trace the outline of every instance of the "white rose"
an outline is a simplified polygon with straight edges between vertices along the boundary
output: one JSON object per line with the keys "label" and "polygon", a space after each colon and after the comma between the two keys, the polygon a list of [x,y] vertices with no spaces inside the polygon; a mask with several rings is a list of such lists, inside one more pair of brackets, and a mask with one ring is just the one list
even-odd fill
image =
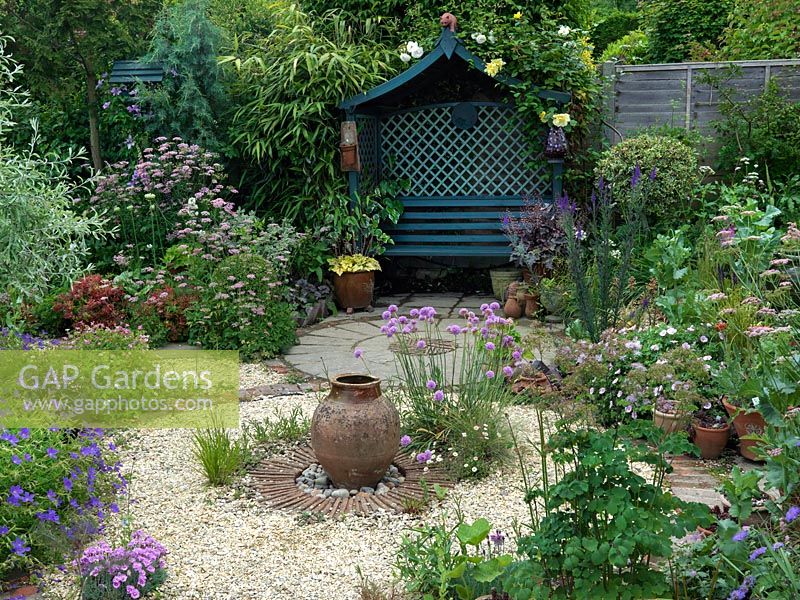
{"label": "white rose", "polygon": [[569,36],[571,32],[571,28],[567,26],[563,25],[559,27],[558,31],[558,35],[564,37],[565,37]]}
{"label": "white rose", "polygon": [[404,52],[400,54],[400,60],[405,63],[408,63],[411,59],[411,58],[410,54]]}
{"label": "white rose", "polygon": [[487,41],[487,37],[483,34],[478,34],[475,39],[475,40],[478,44],[482,44],[486,42]]}
{"label": "white rose", "polygon": [[411,51],[411,56],[416,59],[418,59],[422,57],[424,53],[423,47],[417,46]]}
{"label": "white rose", "polygon": [[409,54],[413,54],[414,50],[419,47],[417,43],[414,41],[409,41],[406,45],[406,49]]}

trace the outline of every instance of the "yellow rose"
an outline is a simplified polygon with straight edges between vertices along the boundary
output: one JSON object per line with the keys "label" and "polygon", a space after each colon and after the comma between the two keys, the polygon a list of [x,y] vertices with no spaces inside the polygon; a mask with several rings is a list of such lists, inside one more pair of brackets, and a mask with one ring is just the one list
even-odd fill
{"label": "yellow rose", "polygon": [[487,64],[485,70],[486,74],[494,78],[501,70],[506,63],[502,59],[498,58],[494,59]]}
{"label": "yellow rose", "polygon": [[566,126],[570,123],[571,119],[569,113],[561,113],[553,115],[552,122],[554,126],[561,128]]}

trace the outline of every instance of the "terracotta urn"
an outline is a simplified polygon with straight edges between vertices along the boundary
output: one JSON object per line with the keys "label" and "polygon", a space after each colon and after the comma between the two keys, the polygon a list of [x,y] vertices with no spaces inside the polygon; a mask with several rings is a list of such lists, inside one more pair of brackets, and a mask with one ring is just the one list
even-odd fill
{"label": "terracotta urn", "polygon": [[745,436],[754,434],[759,435],[763,433],[766,427],[766,423],[760,412],[743,412],[740,408],[729,403],[725,397],[722,401],[724,407],[730,416],[733,417],[733,425],[740,440],[739,447],[739,451],[742,456],[753,461],[761,461],[752,450],[758,441],[750,439],[741,439]]}
{"label": "terracotta urn", "polygon": [[509,318],[517,319],[521,317],[523,313],[523,308],[515,297],[509,296],[504,305],[503,311],[505,316]]}
{"label": "terracotta urn", "polygon": [[318,461],[336,486],[349,489],[359,489],[363,487],[375,487],[385,474],[399,448],[400,434],[400,417],[394,405],[381,394],[380,379],[369,375],[353,374],[340,374],[331,379],[331,390],[327,398],[320,403],[313,415],[311,427],[311,445]]}
{"label": "terracotta urn", "polygon": [[538,294],[534,294],[528,293],[525,297],[525,316],[528,318],[534,318],[539,309],[539,298]]}
{"label": "terracotta urn", "polygon": [[662,429],[665,433],[669,434],[674,433],[686,428],[689,420],[689,415],[685,414],[664,412],[654,409],[654,422],[656,426]]}
{"label": "terracotta urn", "polygon": [[340,307],[349,311],[353,309],[367,308],[372,305],[374,291],[375,271],[363,271],[361,272],[346,272],[340,275],[333,274],[333,285],[335,298]]}
{"label": "terracotta urn", "polygon": [[704,428],[696,420],[692,425],[692,430],[693,442],[700,450],[701,459],[716,459],[720,457],[728,442],[730,434],[730,426],[726,423],[724,428]]}

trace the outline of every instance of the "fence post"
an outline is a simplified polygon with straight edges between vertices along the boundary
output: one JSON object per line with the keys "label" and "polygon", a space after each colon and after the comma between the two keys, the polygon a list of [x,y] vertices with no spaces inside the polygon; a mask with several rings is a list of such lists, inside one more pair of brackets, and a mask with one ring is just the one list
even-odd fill
{"label": "fence post", "polygon": [[690,64],[687,68],[686,91],[685,116],[685,128],[687,131],[691,129],[691,118],[693,78],[693,69]]}
{"label": "fence post", "polygon": [[[616,63],[610,61],[603,63],[602,70],[603,86],[605,99],[604,106],[605,117],[606,121],[614,127],[616,126]],[[618,140],[614,130],[610,127],[604,127],[606,137],[611,145],[615,144]]]}

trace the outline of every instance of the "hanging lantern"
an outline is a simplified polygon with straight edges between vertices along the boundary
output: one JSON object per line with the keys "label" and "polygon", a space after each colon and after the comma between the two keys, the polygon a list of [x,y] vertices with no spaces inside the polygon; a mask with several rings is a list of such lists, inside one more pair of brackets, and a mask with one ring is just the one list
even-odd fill
{"label": "hanging lantern", "polygon": [[548,133],[545,149],[545,157],[552,159],[562,159],[566,156],[568,145],[566,135],[562,127],[551,126]]}
{"label": "hanging lantern", "polygon": [[343,121],[341,127],[341,139],[340,143],[341,167],[342,171],[352,171],[361,172],[360,159],[358,149],[358,138],[356,125],[356,121]]}

